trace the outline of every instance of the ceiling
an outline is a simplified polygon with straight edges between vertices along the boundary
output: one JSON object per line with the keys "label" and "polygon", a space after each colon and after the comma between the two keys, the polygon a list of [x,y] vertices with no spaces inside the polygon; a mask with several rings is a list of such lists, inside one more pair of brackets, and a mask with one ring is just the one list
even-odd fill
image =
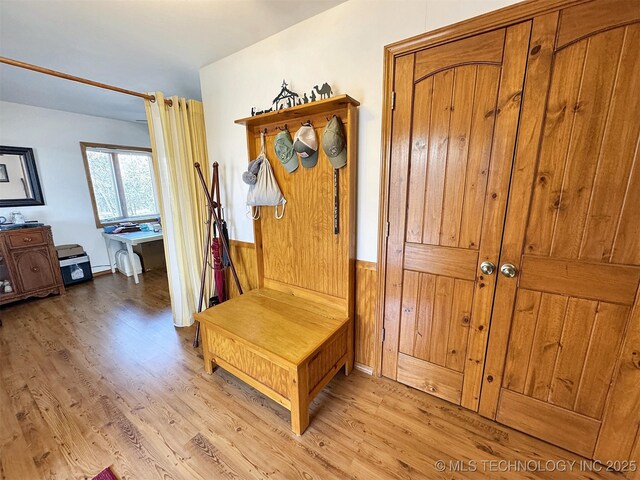
{"label": "ceiling", "polygon": [[[199,68],[231,54],[303,20],[339,4],[346,0],[97,0],[0,0],[0,55],[97,81],[141,92],[158,90],[170,95],[200,99]],[[1,64],[0,69],[0,100],[130,121],[143,120],[145,116],[143,103],[140,99]]]}

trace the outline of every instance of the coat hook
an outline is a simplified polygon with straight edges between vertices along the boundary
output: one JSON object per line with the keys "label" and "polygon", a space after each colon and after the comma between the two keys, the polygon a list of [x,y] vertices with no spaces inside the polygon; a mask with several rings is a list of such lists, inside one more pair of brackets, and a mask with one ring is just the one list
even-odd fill
{"label": "coat hook", "polygon": [[267,130],[266,126],[263,131],[263,134],[266,135],[268,130]]}
{"label": "coat hook", "polygon": [[305,122],[300,124],[303,126],[312,126],[312,124],[310,120],[308,120]]}
{"label": "coat hook", "polygon": [[284,126],[276,126],[276,129],[283,131],[289,130],[288,129],[288,128],[287,124],[284,124]]}

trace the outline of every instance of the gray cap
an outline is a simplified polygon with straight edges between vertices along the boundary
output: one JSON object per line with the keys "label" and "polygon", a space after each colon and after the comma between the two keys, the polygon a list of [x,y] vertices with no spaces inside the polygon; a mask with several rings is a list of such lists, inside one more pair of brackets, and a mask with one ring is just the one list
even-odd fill
{"label": "gray cap", "polygon": [[293,148],[293,142],[288,130],[284,130],[277,134],[274,141],[274,150],[279,160],[282,164],[287,172],[291,173],[297,169],[299,165],[297,157]]}
{"label": "gray cap", "polygon": [[338,117],[334,115],[327,125],[325,126],[322,137],[322,145],[323,149],[334,169],[338,169],[346,165],[347,161],[347,157],[346,140],[343,131],[342,125]]}
{"label": "gray cap", "polygon": [[318,146],[317,135],[312,125],[303,125],[295,134],[293,145],[294,150],[299,154],[302,164],[306,168],[312,168],[317,164],[318,156]]}

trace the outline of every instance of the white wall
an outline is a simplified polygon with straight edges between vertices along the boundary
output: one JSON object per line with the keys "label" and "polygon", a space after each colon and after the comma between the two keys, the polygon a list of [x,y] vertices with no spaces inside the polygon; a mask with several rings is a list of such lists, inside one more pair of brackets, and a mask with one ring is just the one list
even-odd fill
{"label": "white wall", "polygon": [[5,102],[0,102],[0,144],[5,145],[33,148],[45,202],[44,206],[0,208],[0,215],[9,218],[12,211],[21,211],[27,220],[36,220],[51,225],[55,244],[77,243],[82,245],[90,256],[94,271],[107,270],[108,260],[107,251],[99,230],[96,228],[79,141],[132,146],[149,147],[150,143],[147,125]]}
{"label": "white wall", "polygon": [[223,199],[233,239],[253,241],[252,223],[245,215],[246,186],[241,182],[241,175],[246,166],[246,141],[244,127],[233,123],[235,119],[250,116],[251,107],[269,108],[271,102],[285,78],[293,90],[301,94],[326,81],[332,85],[334,94],[349,94],[361,103],[359,115],[357,259],[375,261],[377,252],[377,218],[379,202],[383,51],[384,45],[502,7],[515,1],[511,0],[350,0],[221,60],[202,68],[200,72],[210,160],[220,162]]}

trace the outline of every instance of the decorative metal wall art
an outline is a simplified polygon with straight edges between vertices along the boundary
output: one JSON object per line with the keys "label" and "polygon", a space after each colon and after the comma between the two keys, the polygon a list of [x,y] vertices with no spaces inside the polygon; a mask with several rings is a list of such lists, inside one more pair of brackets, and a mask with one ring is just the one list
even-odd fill
{"label": "decorative metal wall art", "polygon": [[308,96],[306,91],[302,96],[288,88],[288,84],[283,80],[280,91],[273,100],[270,109],[257,110],[256,107],[252,107],[251,112],[251,116],[254,116],[299,105],[313,102],[319,100],[330,98],[333,93],[331,86],[325,81],[321,86],[315,85]]}

